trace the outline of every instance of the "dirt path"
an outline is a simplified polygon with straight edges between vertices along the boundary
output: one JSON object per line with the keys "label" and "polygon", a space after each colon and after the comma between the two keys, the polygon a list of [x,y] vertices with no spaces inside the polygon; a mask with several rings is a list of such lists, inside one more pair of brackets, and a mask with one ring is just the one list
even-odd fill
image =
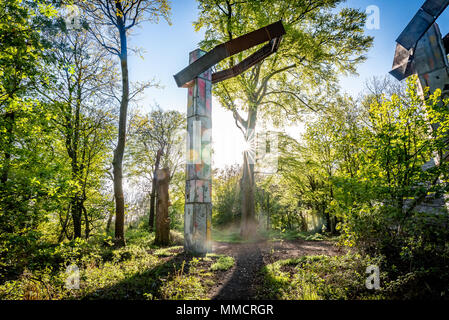
{"label": "dirt path", "polygon": [[294,258],[306,255],[326,255],[331,256],[338,255],[343,253],[339,248],[335,247],[333,243],[325,241],[313,241],[295,240],[293,241],[278,241],[274,242],[262,241],[254,243],[237,244],[235,243],[214,243],[214,252],[218,254],[223,254],[234,257],[236,262],[233,268],[223,273],[222,277],[211,291],[210,295],[211,299],[222,300],[251,300],[256,299],[257,289],[261,285],[263,280],[260,271],[263,266],[282,259]]}

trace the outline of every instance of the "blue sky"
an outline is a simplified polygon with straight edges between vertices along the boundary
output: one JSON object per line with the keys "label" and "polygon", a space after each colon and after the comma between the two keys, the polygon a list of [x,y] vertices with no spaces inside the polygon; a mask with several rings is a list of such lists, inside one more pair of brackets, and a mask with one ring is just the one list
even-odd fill
{"label": "blue sky", "polygon": [[[374,37],[374,46],[368,53],[368,59],[364,64],[359,66],[358,70],[359,76],[342,79],[341,85],[342,89],[353,95],[357,95],[363,88],[366,79],[372,76],[382,76],[388,73],[391,69],[396,45],[395,41],[405,27],[423,4],[425,0],[350,0],[344,5],[365,10],[369,5],[376,5],[380,10],[380,30],[366,30],[366,34],[370,35]],[[449,33],[449,7],[440,17],[437,21],[440,27],[443,36]]]}
{"label": "blue sky", "polygon": [[[195,32],[193,25],[198,13],[196,0],[172,0],[172,26],[163,21],[158,24],[145,24],[135,32],[130,41],[130,45],[145,49],[144,59],[135,56],[130,58],[130,77],[132,81],[158,80],[163,88],[147,90],[140,104],[144,110],[149,111],[156,102],[164,109],[185,111],[187,102],[187,90],[176,86],[173,75],[185,67],[188,63],[188,53],[197,47],[198,42],[202,40],[203,32]],[[343,6],[359,8],[365,11],[368,6],[374,5],[380,8],[380,30],[366,30],[366,34],[374,36],[374,46],[367,54],[368,60],[358,67],[358,76],[342,78],[340,84],[343,91],[355,96],[362,90],[367,79],[373,76],[384,76],[390,71],[392,64],[395,47],[395,40],[424,2],[424,0],[348,0]],[[231,113],[220,107],[217,101],[213,99],[213,119],[214,165],[219,167],[241,162],[243,141],[241,134],[235,126]],[[443,36],[449,33],[449,9],[438,20]]]}

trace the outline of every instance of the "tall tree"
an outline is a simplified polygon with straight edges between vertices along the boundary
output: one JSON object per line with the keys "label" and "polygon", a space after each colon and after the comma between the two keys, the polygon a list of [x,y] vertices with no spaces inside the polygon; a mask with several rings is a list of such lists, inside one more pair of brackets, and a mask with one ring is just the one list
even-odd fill
{"label": "tall tree", "polygon": [[89,22],[92,33],[100,45],[119,58],[120,62],[122,79],[122,92],[120,104],[120,112],[118,128],[118,138],[113,160],[114,192],[116,207],[115,232],[115,241],[118,246],[125,246],[124,232],[125,204],[123,189],[123,159],[125,148],[127,124],[127,115],[129,102],[133,95],[130,92],[130,88],[128,64],[128,37],[133,29],[144,21],[151,22],[158,22],[161,16],[169,22],[170,7],[167,0],[96,0],[92,1],[84,1],[80,4],[90,18]]}
{"label": "tall tree", "polygon": [[[235,78],[216,85],[214,91],[222,106],[232,111],[237,126],[242,132],[247,141],[252,140],[258,119],[270,117],[276,124],[281,124],[283,119],[296,120],[306,111],[314,111],[324,106],[329,96],[336,91],[338,75],[354,73],[356,65],[365,60],[364,52],[372,45],[372,38],[363,35],[366,15],[358,10],[349,8],[335,9],[345,1],[339,0],[289,0],[276,2],[253,0],[199,0],[200,16],[195,23],[196,29],[206,28],[205,39],[201,44],[202,48],[209,49],[216,45],[279,20],[283,21],[287,33],[277,53],[255,66],[249,71]],[[245,151],[241,184],[242,194],[242,218],[241,233],[246,239],[254,230],[255,223],[254,184],[254,162],[251,151]],[[221,68],[233,66],[255,50],[240,54],[220,63]],[[247,111],[246,119],[240,115],[240,111]]]}
{"label": "tall tree", "polygon": [[225,226],[231,224],[236,224],[241,216],[240,207],[238,182],[241,170],[240,166],[235,165],[221,169],[214,170],[213,175],[214,186],[212,190],[213,210],[213,224],[217,226]]}
{"label": "tall tree", "polygon": [[[7,182],[11,165],[12,151],[14,147],[14,128],[17,121],[17,113],[15,109],[20,106],[13,103],[15,101],[30,102],[30,99],[25,98],[27,94],[30,98],[30,90],[41,77],[46,78],[42,75],[40,67],[43,61],[44,42],[39,32],[42,28],[37,19],[43,16],[32,17],[39,13],[36,6],[30,1],[1,0],[0,6],[0,106],[5,127],[5,144],[3,149],[4,155],[0,179],[3,184]],[[41,8],[50,8],[49,4],[43,4]]]}
{"label": "tall tree", "polygon": [[37,82],[48,84],[49,77],[42,71],[42,66],[45,62],[44,51],[46,47],[43,31],[55,16],[55,9],[48,0],[42,2],[13,0],[0,0],[0,269],[5,268],[8,273],[27,264],[26,258],[16,261],[18,257],[27,257],[37,242],[39,232],[38,227],[41,222],[48,218],[48,214],[55,202],[57,186],[53,179],[58,174],[53,174],[59,164],[54,162],[54,151],[51,144],[54,138],[52,127],[48,120],[52,115],[38,99],[33,89]]}
{"label": "tall tree", "polygon": [[62,32],[53,38],[53,49],[50,54],[54,57],[54,63],[48,65],[48,71],[53,73],[54,78],[50,88],[40,88],[40,93],[48,104],[53,106],[56,116],[52,119],[61,136],[65,150],[70,162],[72,190],[70,196],[69,210],[71,214],[71,218],[60,216],[63,220],[60,239],[65,232],[70,220],[73,225],[73,238],[82,237],[82,223],[84,219],[86,238],[90,232],[90,219],[85,203],[87,199],[88,187],[94,183],[93,179],[99,180],[105,173],[105,163],[109,149],[112,143],[108,138],[113,135],[112,125],[114,101],[108,91],[119,81],[116,69],[109,58],[110,54],[103,48],[97,48],[92,38],[85,29],[77,30],[71,30],[66,33]]}
{"label": "tall tree", "polygon": [[155,213],[156,187],[156,171],[162,167],[169,168],[170,172],[170,177],[169,182],[181,166],[183,159],[183,147],[182,142],[185,124],[185,115],[176,111],[164,111],[159,108],[144,116],[138,115],[134,117],[132,133],[130,141],[130,163],[132,175],[141,179],[143,177],[151,184],[150,199],[149,228],[151,233],[153,230]]}

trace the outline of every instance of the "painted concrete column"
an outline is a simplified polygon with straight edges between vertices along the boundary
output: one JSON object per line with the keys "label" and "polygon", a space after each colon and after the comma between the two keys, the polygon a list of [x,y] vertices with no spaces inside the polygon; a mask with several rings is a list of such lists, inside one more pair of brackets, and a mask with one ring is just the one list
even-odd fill
{"label": "painted concrete column", "polygon": [[[212,102],[212,86],[211,77],[212,73],[210,69],[196,77],[193,86],[189,87],[188,92],[187,121],[187,153],[186,176],[186,193],[184,219],[184,223],[185,251],[193,253],[206,253],[211,251],[211,217],[212,213],[211,194],[211,186],[212,126],[211,112]],[[190,53],[189,58],[189,63],[191,64],[207,52],[198,49]]]}

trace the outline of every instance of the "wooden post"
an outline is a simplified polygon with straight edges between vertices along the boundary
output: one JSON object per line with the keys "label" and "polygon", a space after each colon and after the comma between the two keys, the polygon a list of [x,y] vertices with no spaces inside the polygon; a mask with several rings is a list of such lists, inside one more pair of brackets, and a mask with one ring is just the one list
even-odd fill
{"label": "wooden post", "polygon": [[158,169],[156,172],[157,192],[156,215],[156,225],[155,240],[155,244],[160,245],[170,245],[170,220],[168,216],[169,198],[168,188],[169,186],[170,173],[168,167],[163,169]]}

